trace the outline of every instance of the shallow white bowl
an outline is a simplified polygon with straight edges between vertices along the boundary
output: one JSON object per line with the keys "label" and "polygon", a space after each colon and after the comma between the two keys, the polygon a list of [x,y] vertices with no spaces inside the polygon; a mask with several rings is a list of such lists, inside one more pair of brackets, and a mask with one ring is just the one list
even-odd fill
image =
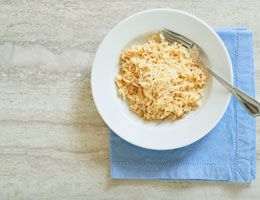
{"label": "shallow white bowl", "polygon": [[154,9],[144,11],[133,15],[127,18],[115,26],[107,35],[101,44],[96,54],[92,70],[91,81],[93,97],[97,108],[105,123],[117,134],[125,140],[140,147],[157,150],[164,150],[178,148],[192,143],[198,140],[207,134],[216,125],[223,115],[228,105],[231,96],[229,92],[214,79],[210,79],[205,90],[205,94],[198,109],[189,113],[185,118],[174,122],[168,121],[164,121],[160,123],[150,122],[146,123],[130,111],[126,103],[118,97],[116,87],[114,81],[119,68],[119,57],[122,50],[134,39],[143,34],[167,28],[179,33],[189,38],[200,46],[206,54],[204,60],[213,70],[219,74],[229,82],[232,83],[232,67],[229,55],[223,43],[213,29],[200,19],[190,14],[181,11],[169,9]]}

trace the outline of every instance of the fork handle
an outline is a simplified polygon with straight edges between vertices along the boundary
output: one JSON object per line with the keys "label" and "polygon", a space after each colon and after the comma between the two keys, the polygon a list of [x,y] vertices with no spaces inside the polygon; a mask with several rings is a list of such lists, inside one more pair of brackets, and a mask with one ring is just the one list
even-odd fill
{"label": "fork handle", "polygon": [[259,116],[260,116],[260,103],[253,98],[249,96],[237,88],[233,86],[226,81],[213,71],[209,68],[205,66],[201,66],[214,77],[224,86],[231,92],[244,107],[249,114],[256,117]]}

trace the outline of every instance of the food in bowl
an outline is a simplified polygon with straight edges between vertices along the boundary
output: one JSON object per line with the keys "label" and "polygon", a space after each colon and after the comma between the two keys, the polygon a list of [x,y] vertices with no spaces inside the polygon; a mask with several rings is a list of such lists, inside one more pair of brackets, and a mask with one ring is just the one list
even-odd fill
{"label": "food in bowl", "polygon": [[201,67],[202,63],[200,59],[200,55],[198,49],[195,48],[189,49],[185,47],[180,43],[176,42],[170,43],[166,40],[162,34],[154,34],[148,38],[148,40],[142,44],[137,44],[123,50],[120,56],[120,68],[115,80],[119,96],[123,98],[128,104],[132,112],[133,112],[145,120],[149,121],[154,120],[161,120],[165,119],[176,120],[185,117],[191,110],[196,109],[199,105],[199,101],[203,95],[203,90],[207,80],[207,76]]}

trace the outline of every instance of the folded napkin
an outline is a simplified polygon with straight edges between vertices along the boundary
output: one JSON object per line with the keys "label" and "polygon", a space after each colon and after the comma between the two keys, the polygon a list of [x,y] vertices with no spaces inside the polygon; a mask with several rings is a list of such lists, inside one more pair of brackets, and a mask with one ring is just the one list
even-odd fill
{"label": "folded napkin", "polygon": [[[133,145],[125,141],[110,130],[110,170],[112,178],[129,179],[158,179],[191,180],[222,181],[230,182],[248,183],[255,179],[255,162],[256,158],[255,143],[255,119],[246,113],[244,109],[235,98],[232,97],[227,110],[221,120],[211,132],[198,141],[185,147],[173,150],[162,151],[148,150]],[[254,97],[254,77],[253,58],[252,35],[251,31],[244,29],[218,29],[217,32],[225,44],[231,57],[233,66],[234,84],[243,91]]]}

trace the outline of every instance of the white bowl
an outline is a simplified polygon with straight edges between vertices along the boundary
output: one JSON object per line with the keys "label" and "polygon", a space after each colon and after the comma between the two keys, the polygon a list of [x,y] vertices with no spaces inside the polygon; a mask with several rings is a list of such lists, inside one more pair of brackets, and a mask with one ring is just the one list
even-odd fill
{"label": "white bowl", "polygon": [[117,90],[114,81],[119,69],[119,57],[122,50],[134,39],[143,34],[167,28],[179,33],[189,38],[200,46],[206,54],[205,62],[216,72],[229,82],[232,83],[232,67],[229,55],[222,41],[212,28],[198,18],[190,14],[181,11],[169,9],[155,9],[144,11],[133,15],[127,18],[115,26],[107,35],[101,44],[96,54],[92,70],[91,81],[93,97],[97,108],[105,123],[117,134],[125,140],[135,145],[145,148],[157,150],[165,150],[177,148],[190,144],[198,140],[207,134],[216,125],[223,115],[228,105],[231,95],[223,86],[214,79],[210,79],[205,90],[205,94],[201,101],[200,107],[196,110],[191,112],[183,119],[175,121],[164,121],[160,123],[150,122],[145,122],[130,111],[127,104],[117,95]]}

